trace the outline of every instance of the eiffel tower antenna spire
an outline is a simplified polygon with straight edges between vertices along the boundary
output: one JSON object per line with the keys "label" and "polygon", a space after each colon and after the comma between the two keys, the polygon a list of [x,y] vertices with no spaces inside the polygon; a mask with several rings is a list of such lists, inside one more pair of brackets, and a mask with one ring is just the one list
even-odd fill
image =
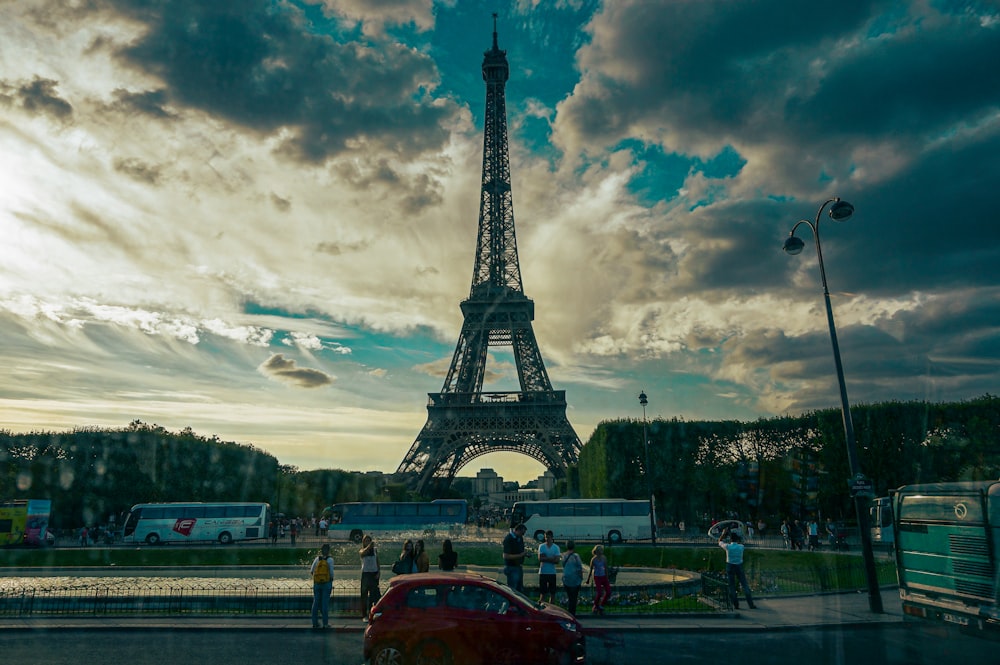
{"label": "eiffel tower antenna spire", "polygon": [[[534,302],[524,295],[515,233],[508,148],[505,89],[510,70],[505,50],[499,49],[496,28],[497,14],[493,14],[493,48],[483,53],[482,73],[486,88],[482,179],[476,255],[469,297],[460,304],[465,320],[441,393],[429,393],[428,419],[398,469],[396,474],[416,476],[416,490],[425,492],[433,485],[448,485],[462,466],[481,455],[503,451],[518,452],[541,462],[558,478],[565,478],[568,466],[577,462],[581,446],[579,439],[566,417],[565,392],[553,390],[533,332]],[[520,388],[519,392],[483,392],[489,347],[510,347],[514,357]]]}

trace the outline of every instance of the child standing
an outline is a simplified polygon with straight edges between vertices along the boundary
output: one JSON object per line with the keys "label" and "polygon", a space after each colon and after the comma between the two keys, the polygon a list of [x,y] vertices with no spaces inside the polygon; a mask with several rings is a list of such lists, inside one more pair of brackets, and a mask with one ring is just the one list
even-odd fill
{"label": "child standing", "polygon": [[593,580],[594,588],[594,597],[592,613],[604,615],[603,605],[610,598],[611,588],[608,576],[608,564],[607,559],[604,554],[604,549],[602,545],[598,545],[594,548],[592,558],[590,564],[590,570],[588,574],[587,585]]}

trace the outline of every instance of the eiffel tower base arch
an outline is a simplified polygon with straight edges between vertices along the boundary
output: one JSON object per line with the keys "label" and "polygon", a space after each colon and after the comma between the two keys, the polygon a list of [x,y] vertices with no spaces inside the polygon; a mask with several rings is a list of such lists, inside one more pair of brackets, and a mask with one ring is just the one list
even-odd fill
{"label": "eiffel tower base arch", "polygon": [[429,393],[428,419],[397,471],[398,477],[409,477],[411,485],[419,494],[449,486],[459,470],[476,458],[495,452],[514,452],[528,456],[543,464],[557,479],[566,479],[568,467],[577,461],[580,450],[579,439],[566,417],[565,391],[541,391],[537,392],[471,393]]}

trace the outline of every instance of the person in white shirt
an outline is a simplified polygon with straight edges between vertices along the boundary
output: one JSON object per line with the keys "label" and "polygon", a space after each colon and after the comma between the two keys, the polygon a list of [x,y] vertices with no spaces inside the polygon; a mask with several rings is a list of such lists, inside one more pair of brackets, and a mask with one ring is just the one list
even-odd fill
{"label": "person in white shirt", "polygon": [[539,584],[540,602],[544,602],[547,596],[549,603],[554,603],[556,588],[556,565],[561,559],[561,552],[559,546],[554,543],[554,533],[549,529],[545,534],[545,542],[538,549],[538,558],[540,563],[539,572]]}
{"label": "person in white shirt", "polygon": [[718,545],[726,551],[726,566],[729,594],[735,609],[739,609],[739,603],[736,585],[736,579],[740,582],[744,591],[748,607],[752,609],[756,609],[751,593],[750,587],[743,568],[744,547],[740,533],[731,533],[727,528],[722,534]]}

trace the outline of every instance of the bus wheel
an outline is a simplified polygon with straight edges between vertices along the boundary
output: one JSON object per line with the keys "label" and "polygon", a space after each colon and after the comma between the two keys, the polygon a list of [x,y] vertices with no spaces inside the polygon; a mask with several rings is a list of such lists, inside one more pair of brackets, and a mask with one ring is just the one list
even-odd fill
{"label": "bus wheel", "polygon": [[607,539],[610,544],[620,544],[624,541],[620,532],[616,530],[613,530],[608,533]]}
{"label": "bus wheel", "polygon": [[145,539],[147,544],[154,546],[160,544],[160,537],[155,533],[149,533]]}
{"label": "bus wheel", "polygon": [[233,539],[232,535],[228,532],[222,532],[218,538],[219,543],[223,545],[229,545],[233,543]]}
{"label": "bus wheel", "polygon": [[350,533],[350,540],[355,543],[360,543],[363,538],[363,534],[362,530],[358,529],[353,529]]}
{"label": "bus wheel", "polygon": [[545,532],[541,530],[537,530],[534,535],[534,539],[538,542],[544,542],[545,540]]}

